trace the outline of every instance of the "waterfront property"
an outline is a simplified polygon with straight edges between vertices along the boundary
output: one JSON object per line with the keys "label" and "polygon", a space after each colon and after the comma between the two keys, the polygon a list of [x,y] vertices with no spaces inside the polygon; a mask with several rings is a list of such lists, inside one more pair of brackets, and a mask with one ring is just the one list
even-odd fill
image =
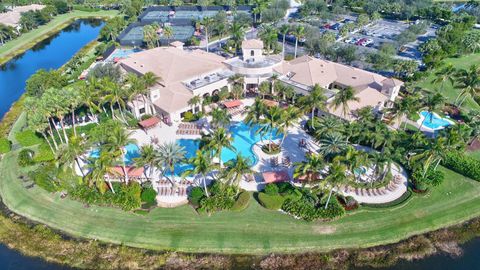
{"label": "waterfront property", "polygon": [[6,12],[0,13],[0,24],[2,24],[16,28],[18,30],[20,30],[20,18],[22,13],[30,11],[34,11],[43,9],[46,6],[37,4],[30,4],[32,5],[19,6],[15,7],[10,10]]}

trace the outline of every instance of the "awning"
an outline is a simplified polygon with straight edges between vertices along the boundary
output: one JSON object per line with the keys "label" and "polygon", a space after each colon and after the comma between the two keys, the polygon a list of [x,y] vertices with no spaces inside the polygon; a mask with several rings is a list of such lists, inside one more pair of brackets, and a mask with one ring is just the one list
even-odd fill
{"label": "awning", "polygon": [[244,104],[239,100],[233,100],[231,101],[227,101],[222,104],[227,108],[231,108],[238,107]]}
{"label": "awning", "polygon": [[[144,172],[144,168],[142,167],[137,168],[129,166],[127,166],[126,169],[127,172],[129,177],[134,178],[138,178],[143,177]],[[114,172],[116,176],[120,176],[124,177],[124,172],[122,167],[120,166],[116,166],[112,168],[113,170],[113,174]]]}
{"label": "awning", "polygon": [[276,171],[264,172],[262,175],[265,183],[288,182],[291,181],[287,171],[284,170],[280,171]]}
{"label": "awning", "polygon": [[159,118],[155,117],[152,117],[145,120],[139,122],[139,126],[143,129],[147,129],[155,127],[161,120]]}

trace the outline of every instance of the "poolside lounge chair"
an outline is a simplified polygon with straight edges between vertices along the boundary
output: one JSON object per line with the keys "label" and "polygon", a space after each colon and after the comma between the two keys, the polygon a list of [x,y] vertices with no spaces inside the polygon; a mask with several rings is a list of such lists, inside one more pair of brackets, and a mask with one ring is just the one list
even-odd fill
{"label": "poolside lounge chair", "polygon": [[290,156],[287,156],[283,158],[282,161],[283,165],[286,167],[290,167],[291,165],[291,161],[289,157]]}

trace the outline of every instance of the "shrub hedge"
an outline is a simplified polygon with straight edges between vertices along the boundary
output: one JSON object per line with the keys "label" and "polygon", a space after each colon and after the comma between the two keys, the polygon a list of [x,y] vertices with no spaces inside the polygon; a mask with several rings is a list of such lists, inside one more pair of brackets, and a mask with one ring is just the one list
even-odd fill
{"label": "shrub hedge", "polygon": [[35,162],[43,162],[50,161],[54,160],[55,157],[49,146],[46,142],[43,142],[39,147],[37,151],[35,152],[34,159]]}
{"label": "shrub hedge", "polygon": [[11,149],[11,142],[6,138],[0,138],[0,154],[4,154],[10,151]]}
{"label": "shrub hedge", "polygon": [[152,204],[156,202],[156,198],[157,192],[156,194],[155,190],[151,187],[147,188],[143,188],[142,192],[141,193],[141,200],[142,202]]}
{"label": "shrub hedge", "polygon": [[15,134],[15,137],[19,144],[24,147],[27,147],[39,144],[43,142],[42,138],[39,137],[34,131],[30,130],[24,130],[26,131],[17,132],[19,133]]}
{"label": "shrub hedge", "polygon": [[33,165],[35,163],[33,159],[34,153],[34,151],[29,149],[24,149],[22,150],[21,150],[18,156],[17,161],[19,165],[19,166],[24,167]]}
{"label": "shrub hedge", "polygon": [[108,206],[116,206],[121,208],[125,211],[128,211],[140,208],[141,204],[141,187],[137,182],[132,182],[128,185],[121,183],[113,183],[113,187],[116,192],[115,194],[109,190],[102,194],[97,189],[93,187],[89,187],[85,185],[79,185],[69,191],[69,193],[73,198],[85,203],[92,204]]}
{"label": "shrub hedge", "polygon": [[278,194],[276,195],[270,195],[262,192],[258,194],[258,198],[261,205],[266,208],[272,210],[279,210],[282,206],[285,200],[285,198]]}
{"label": "shrub hedge", "polygon": [[239,193],[236,200],[231,209],[231,210],[236,211],[241,211],[247,208],[250,198],[251,197],[249,192],[245,191],[243,191]]}
{"label": "shrub hedge", "polygon": [[443,165],[448,168],[458,173],[475,180],[480,182],[480,161],[474,158],[467,156],[462,153],[455,152],[448,153],[443,161]]}

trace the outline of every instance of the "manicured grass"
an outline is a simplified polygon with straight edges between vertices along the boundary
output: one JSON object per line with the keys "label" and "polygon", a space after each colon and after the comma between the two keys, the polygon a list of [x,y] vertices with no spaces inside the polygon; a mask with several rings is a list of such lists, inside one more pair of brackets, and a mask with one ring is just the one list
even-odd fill
{"label": "manicured grass", "polygon": [[[435,77],[435,70],[430,75],[415,85],[430,91],[440,91],[447,99],[448,103],[455,103],[457,97],[460,91],[461,90],[456,88],[449,82],[445,82],[442,87],[442,83],[435,84],[431,82]],[[458,69],[468,69],[472,65],[476,64],[480,64],[480,54],[470,54],[472,55],[467,55],[457,58],[449,58],[442,61],[445,63],[451,63]],[[462,107],[468,110],[477,109],[475,110],[480,110],[480,105],[475,102],[472,98],[467,98],[463,104]]]}
{"label": "manicured grass", "polygon": [[468,155],[479,160],[480,160],[480,150],[476,151],[470,152],[466,152],[467,154]]}
{"label": "manicured grass", "polygon": [[66,14],[62,14],[55,17],[52,21],[33,30],[23,34],[18,38],[8,42],[4,45],[0,47],[0,64],[5,63],[13,57],[27,50],[32,47],[40,41],[51,35],[51,33],[58,32],[69,24],[74,20],[84,18],[92,18],[96,17],[101,18],[110,18],[116,16],[119,12],[114,10],[104,11],[93,11],[89,12],[76,10]]}
{"label": "manicured grass", "polygon": [[261,254],[271,252],[289,252],[324,251],[340,248],[364,247],[395,242],[407,237],[458,223],[480,215],[480,184],[445,169],[446,181],[438,188],[426,196],[415,196],[407,204],[385,209],[360,209],[338,220],[329,222],[308,222],[297,220],[279,212],[265,209],[252,199],[247,209],[241,212],[223,212],[209,216],[198,216],[189,205],[173,209],[155,209],[145,215],[124,212],[118,209],[93,206],[86,208],[80,203],[69,199],[61,199],[59,194],[51,194],[37,187],[27,190],[18,178],[18,174],[25,171],[17,166],[16,160],[17,150],[7,154],[0,164],[0,193],[5,204],[12,210],[30,219],[41,222],[75,236],[91,238],[137,247],[174,250],[190,252],[215,252]]}

